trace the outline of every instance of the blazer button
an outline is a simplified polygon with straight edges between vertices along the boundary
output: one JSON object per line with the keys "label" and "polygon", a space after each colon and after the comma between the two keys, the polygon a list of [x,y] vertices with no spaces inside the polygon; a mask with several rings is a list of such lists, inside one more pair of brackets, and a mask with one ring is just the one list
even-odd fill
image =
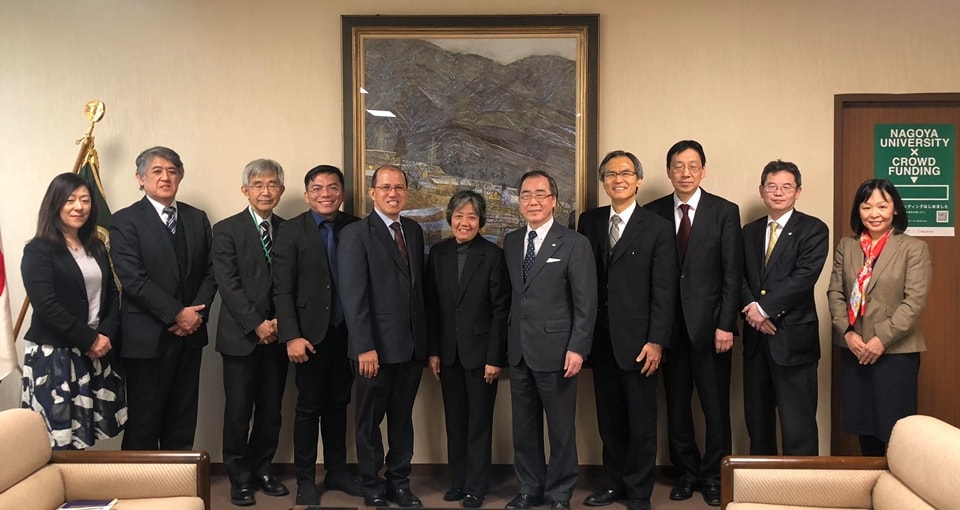
{"label": "blazer button", "polygon": [[680,279],[685,279],[685,273],[681,272],[680,275]]}
{"label": "blazer button", "polygon": [[766,290],[761,290],[760,293],[761,296],[765,296],[766,294]]}
{"label": "blazer button", "polygon": [[526,322],[527,320],[526,316],[523,316],[521,319],[522,322]]}

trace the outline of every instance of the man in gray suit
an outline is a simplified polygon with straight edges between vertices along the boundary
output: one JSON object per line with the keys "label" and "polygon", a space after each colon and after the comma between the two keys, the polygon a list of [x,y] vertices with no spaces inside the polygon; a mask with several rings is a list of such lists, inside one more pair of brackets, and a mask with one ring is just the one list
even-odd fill
{"label": "man in gray suit", "polygon": [[[504,245],[505,257],[512,288],[512,301],[508,323],[508,343],[513,419],[514,463],[519,485],[519,494],[506,505],[506,509],[525,509],[540,505],[545,499],[551,501],[553,510],[570,510],[569,502],[578,478],[578,468],[575,431],[577,376],[591,347],[597,309],[597,294],[595,264],[589,239],[554,222],[553,213],[557,203],[558,188],[555,179],[542,171],[531,171],[521,176],[519,188],[519,208],[528,225],[507,234]],[[547,417],[551,450],[549,464],[544,461],[543,414]]]}

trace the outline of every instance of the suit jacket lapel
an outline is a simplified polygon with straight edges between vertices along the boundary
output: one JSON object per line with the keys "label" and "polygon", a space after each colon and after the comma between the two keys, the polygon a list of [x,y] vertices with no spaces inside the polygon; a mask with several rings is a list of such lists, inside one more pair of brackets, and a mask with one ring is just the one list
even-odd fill
{"label": "suit jacket lapel", "polygon": [[[485,253],[478,244],[480,240],[475,239],[469,242],[470,244],[462,272],[459,276],[459,283],[456,296],[458,304],[462,300],[469,285],[470,281],[481,265],[482,265]],[[455,275],[458,268],[454,266]],[[452,259],[456,261],[456,253]],[[456,251],[457,246],[453,245]]]}
{"label": "suit jacket lapel", "polygon": [[[175,262],[169,269],[168,273],[180,284],[180,272],[177,268],[176,262],[177,260],[176,252],[170,234],[166,226],[154,208],[152,203],[144,196],[140,202],[140,214],[144,217],[143,227],[149,231],[149,235],[157,240],[156,248],[165,251],[167,259]],[[178,209],[178,225],[180,220],[180,212]],[[187,245],[189,255],[189,244],[188,247]]]}
{"label": "suit jacket lapel", "polygon": [[[624,225],[620,238],[613,250],[609,258],[607,265],[611,265],[617,261],[628,249],[631,244],[641,234],[643,220],[642,215],[637,213],[641,206],[637,205],[628,223]],[[609,244],[609,235],[605,236],[607,240],[606,244]],[[609,232],[609,225],[607,225],[607,232]]]}
{"label": "suit jacket lapel", "polygon": [[[396,245],[392,230],[388,227],[374,210],[368,216],[368,223],[370,230],[370,235],[381,243],[382,248],[388,253],[390,253],[393,260],[407,278],[410,279],[410,268],[403,260]],[[402,227],[403,223],[401,221],[401,229],[404,230],[404,242],[406,242],[407,232]],[[406,244],[408,255],[410,257],[410,249],[408,244]]]}
{"label": "suit jacket lapel", "polygon": [[879,257],[876,259],[872,277],[871,278],[866,291],[868,293],[872,290],[878,280],[876,276],[884,272],[896,257],[897,252],[900,250],[902,236],[895,234],[891,234],[886,243]]}
{"label": "suit jacket lapel", "polygon": [[526,280],[524,287],[528,287],[530,282],[534,280],[536,276],[546,263],[547,259],[551,258],[554,253],[562,246],[563,235],[555,219],[554,224],[550,229],[541,246],[539,251],[536,256],[533,266]]}

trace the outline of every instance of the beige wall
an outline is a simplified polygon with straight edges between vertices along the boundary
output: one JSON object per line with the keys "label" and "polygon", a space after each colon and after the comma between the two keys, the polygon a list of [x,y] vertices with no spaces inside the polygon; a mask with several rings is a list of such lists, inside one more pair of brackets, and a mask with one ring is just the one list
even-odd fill
{"label": "beige wall", "polygon": [[[179,198],[206,210],[215,222],[242,208],[238,174],[246,161],[263,156],[279,160],[289,172],[292,187],[277,210],[288,217],[305,209],[296,184],[303,172],[318,162],[342,164],[340,38],[340,14],[539,14],[600,12],[600,153],[620,147],[636,152],[647,168],[641,202],[669,192],[662,159],[668,146],[679,139],[694,138],[705,144],[709,162],[705,188],[740,203],[745,222],[763,214],[756,190],[759,170],[772,158],[796,161],[806,177],[799,208],[832,223],[833,94],[861,92],[943,92],[960,90],[960,33],[955,28],[960,4],[941,0],[870,0],[783,2],[759,0],[654,2],[637,0],[487,0],[483,2],[420,0],[352,0],[263,2],[248,0],[107,1],[0,0],[0,173],[6,182],[0,213],[11,301],[16,310],[24,295],[18,272],[22,246],[35,229],[35,215],[45,187],[54,174],[69,170],[78,150],[73,143],[86,128],[81,108],[88,99],[103,99],[108,111],[95,133],[102,163],[102,179],[114,210],[139,199],[132,161],[140,150],[158,143],[175,148],[185,160],[186,175]],[[222,395],[220,359],[210,346],[205,353],[201,386],[201,416],[196,444],[219,460]],[[415,412],[417,437],[415,462],[443,462],[446,456],[438,386],[425,376]],[[581,378],[578,430],[581,463],[600,463],[590,374]],[[502,382],[496,414],[495,463],[510,463],[509,386]],[[738,362],[733,394],[734,452],[747,452]],[[821,452],[829,449],[829,352],[821,364]],[[292,462],[291,434],[294,388],[289,384],[279,462]],[[18,381],[10,377],[0,388],[0,409],[17,406]],[[666,463],[665,434],[661,434],[661,461]],[[827,277],[821,276],[817,294],[823,296]],[[821,299],[821,319],[828,315]]]}

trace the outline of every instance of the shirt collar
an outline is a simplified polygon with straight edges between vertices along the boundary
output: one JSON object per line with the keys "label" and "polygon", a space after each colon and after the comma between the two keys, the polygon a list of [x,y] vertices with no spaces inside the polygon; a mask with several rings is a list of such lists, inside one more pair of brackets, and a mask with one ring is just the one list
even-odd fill
{"label": "shirt collar", "polygon": [[637,207],[637,203],[633,200],[630,205],[620,213],[617,213],[611,204],[610,211],[610,215],[608,219],[612,219],[613,216],[616,215],[620,217],[623,225],[626,225]]}
{"label": "shirt collar", "polygon": [[676,193],[673,194],[674,206],[674,210],[678,209],[681,204],[686,203],[695,211],[698,209],[699,202],[702,196],[702,189],[698,187],[697,189],[688,201],[684,202],[680,200]]}
{"label": "shirt collar", "polygon": [[[166,206],[155,200],[148,195],[145,195],[145,197],[153,207],[159,216],[162,216],[163,210]],[[178,205],[175,199],[169,206],[175,208],[173,209],[178,209]]]}

